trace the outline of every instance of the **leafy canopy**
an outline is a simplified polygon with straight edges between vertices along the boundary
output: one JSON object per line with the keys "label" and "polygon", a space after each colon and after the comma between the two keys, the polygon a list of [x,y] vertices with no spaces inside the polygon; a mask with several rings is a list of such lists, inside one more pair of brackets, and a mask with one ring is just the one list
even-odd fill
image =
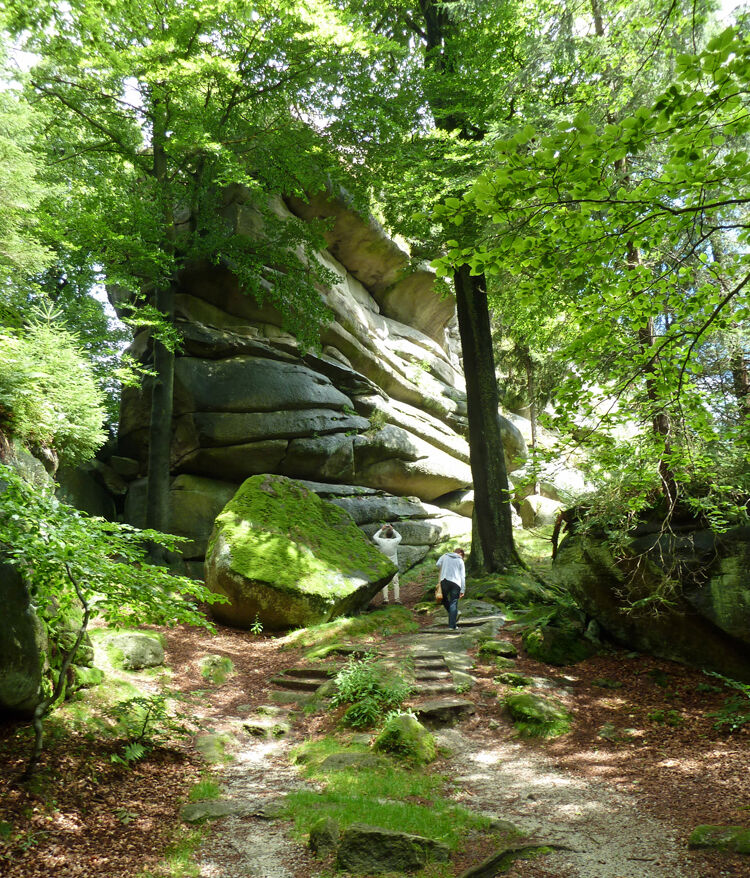
{"label": "leafy canopy", "polygon": [[82,354],[77,338],[62,326],[55,325],[55,314],[45,316],[40,311],[36,318],[17,331],[0,331],[0,432],[23,443],[41,446],[70,462],[91,458],[104,441],[105,402],[103,393],[97,385],[91,365]]}

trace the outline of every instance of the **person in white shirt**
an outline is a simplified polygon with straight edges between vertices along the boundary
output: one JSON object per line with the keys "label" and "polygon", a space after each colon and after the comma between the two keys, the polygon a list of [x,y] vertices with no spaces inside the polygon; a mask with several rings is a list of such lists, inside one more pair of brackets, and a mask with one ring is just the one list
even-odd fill
{"label": "person in white shirt", "polygon": [[464,596],[466,586],[465,577],[464,550],[456,547],[453,552],[444,553],[438,560],[436,565],[439,569],[439,583],[443,597],[442,603],[448,613],[448,625],[450,630],[457,630],[458,610],[458,600]]}
{"label": "person in white shirt", "polygon": [[[398,568],[398,546],[403,537],[393,528],[391,524],[386,523],[374,534],[372,538],[382,553],[391,560]],[[400,604],[399,579],[398,569],[396,573],[390,582],[393,586],[394,602]],[[387,583],[381,592],[383,599],[383,603],[387,604],[389,602],[388,589],[389,584]]]}

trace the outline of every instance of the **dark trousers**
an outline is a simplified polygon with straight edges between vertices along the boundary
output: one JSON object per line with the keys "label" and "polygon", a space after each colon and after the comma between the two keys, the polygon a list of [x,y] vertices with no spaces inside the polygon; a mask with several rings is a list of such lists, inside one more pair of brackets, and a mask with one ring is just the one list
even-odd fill
{"label": "dark trousers", "polygon": [[457,629],[458,603],[460,592],[460,585],[449,580],[442,580],[440,584],[442,593],[442,603],[448,614],[448,623],[450,629]]}

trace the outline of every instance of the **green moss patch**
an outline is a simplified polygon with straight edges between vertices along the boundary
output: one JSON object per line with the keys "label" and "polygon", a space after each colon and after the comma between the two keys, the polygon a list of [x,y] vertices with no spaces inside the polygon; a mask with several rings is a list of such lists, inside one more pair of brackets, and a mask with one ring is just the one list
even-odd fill
{"label": "green moss patch", "polygon": [[509,713],[520,736],[525,737],[555,737],[566,733],[570,729],[571,716],[564,706],[558,700],[525,691],[512,691],[503,698],[504,704]]}
{"label": "green moss patch", "polygon": [[[342,750],[341,742],[327,739],[302,746],[295,751],[296,760],[303,764],[303,774],[324,784],[323,790],[294,790],[284,799],[286,815],[295,822],[295,835],[304,839],[316,821],[326,817],[336,820],[342,831],[354,823],[364,823],[388,830],[408,833],[442,841],[454,849],[459,847],[469,831],[490,831],[491,820],[454,805],[444,798],[448,783],[446,778],[396,766],[388,759],[375,765],[356,761],[350,769],[326,772],[322,767],[327,757]],[[367,746],[351,745],[352,752],[367,753]]]}
{"label": "green moss patch", "polygon": [[350,617],[341,617],[329,622],[300,629],[289,634],[284,640],[284,647],[310,649],[305,658],[324,658],[353,641],[372,642],[380,637],[395,634],[416,632],[419,627],[413,620],[408,610],[400,606],[396,606],[362,615]]}
{"label": "green moss patch", "polygon": [[434,738],[412,713],[396,713],[387,718],[382,730],[375,740],[373,747],[376,751],[390,753],[400,758],[418,765],[423,765],[434,761],[437,756],[437,746]]}
{"label": "green moss patch", "polygon": [[204,679],[215,685],[222,685],[234,672],[234,664],[231,659],[225,656],[213,655],[207,655],[200,659],[199,664],[201,674]]}
{"label": "green moss patch", "polygon": [[581,630],[567,626],[560,627],[549,625],[532,629],[524,632],[522,642],[526,653],[532,658],[542,662],[559,666],[574,664],[592,656],[597,650],[593,644],[584,638]]}
{"label": "green moss patch", "polygon": [[704,848],[710,848],[747,855],[750,854],[750,828],[738,826],[700,825],[693,830],[688,841],[688,846],[693,849]]}
{"label": "green moss patch", "polygon": [[361,532],[349,514],[334,504],[324,501],[300,483],[280,476],[260,475],[247,479],[219,516],[207,552],[210,557],[219,534],[229,547],[232,571],[250,581],[273,583],[276,590],[288,589],[330,597],[343,597],[351,591],[350,579],[374,581],[386,579],[395,572],[395,567]]}

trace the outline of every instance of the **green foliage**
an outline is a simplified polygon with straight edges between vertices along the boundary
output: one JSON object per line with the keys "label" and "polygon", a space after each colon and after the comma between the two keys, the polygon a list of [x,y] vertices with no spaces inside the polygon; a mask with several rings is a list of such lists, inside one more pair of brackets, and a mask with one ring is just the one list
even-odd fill
{"label": "green foliage", "polygon": [[168,746],[178,737],[186,737],[190,734],[183,716],[175,713],[166,693],[147,695],[142,694],[113,704],[105,714],[116,722],[115,734],[125,740],[120,754],[114,754],[110,757],[112,762],[128,766],[147,757],[155,748]]}
{"label": "green foliage", "polygon": [[[90,615],[96,614],[107,624],[125,626],[144,623],[211,625],[193,601],[212,603],[220,599],[197,581],[172,575],[164,568],[154,566],[145,561],[149,541],[174,549],[179,539],[152,531],[140,531],[127,525],[91,517],[58,500],[50,493],[24,482],[13,469],[0,465],[0,555],[24,576],[36,605],[53,628],[77,613],[81,619],[77,635],[72,641],[58,670],[51,692],[45,694],[37,705],[34,719],[37,738],[27,773],[32,770],[42,746],[41,722],[63,697],[68,667],[85,634]],[[137,747],[128,752],[131,759],[139,756]],[[143,747],[143,740],[134,742]]]}
{"label": "green foliage", "polygon": [[190,802],[220,799],[221,793],[221,788],[217,782],[211,778],[203,778],[192,786],[188,794],[188,798]]}
{"label": "green foliage", "polygon": [[256,612],[255,618],[252,624],[249,629],[251,633],[257,636],[261,634],[263,630],[263,625]]}
{"label": "green foliage", "polygon": [[[52,259],[52,254],[40,239],[37,218],[37,211],[45,195],[44,186],[40,178],[40,163],[33,151],[34,133],[40,121],[18,90],[6,87],[0,90],[0,292],[0,325],[18,325],[29,295],[39,296],[31,282],[34,276],[39,274]],[[12,76],[6,65],[4,47],[0,47],[0,77],[7,82]]]}
{"label": "green foliage", "polygon": [[91,367],[83,355],[75,336],[63,327],[54,324],[55,314],[45,317],[40,312],[35,320],[16,333],[0,332],[0,431],[23,442],[43,446],[69,461],[91,458],[106,438],[102,428],[105,415],[104,398],[95,381]]}
{"label": "green foliage", "polygon": [[385,712],[398,708],[410,693],[411,687],[396,669],[389,667],[373,654],[367,654],[361,659],[351,658],[334,679],[337,690],[332,699],[332,706],[336,707],[343,704],[349,705],[342,718],[343,723],[354,728],[372,727],[380,720]]}
{"label": "green foliage", "polygon": [[4,559],[16,566],[26,579],[39,606],[48,607],[54,598],[55,608],[49,610],[56,616],[70,615],[71,607],[80,607],[82,599],[108,624],[126,627],[136,624],[189,624],[212,627],[193,601],[212,603],[225,600],[209,592],[201,582],[170,574],[166,569],[146,563],[146,541],[156,541],[173,550],[179,538],[92,517],[58,500],[52,495],[25,482],[11,468],[0,466],[3,491],[0,495],[0,546]]}
{"label": "green foliage", "polygon": [[[731,28],[717,35],[699,52],[673,56],[674,72],[661,60],[660,73],[666,80],[661,94],[635,93],[628,84],[598,103],[590,98],[614,77],[608,43],[620,37],[599,37],[602,47],[593,83],[575,87],[584,109],[573,117],[517,127],[495,143],[495,157],[461,198],[448,198],[436,212],[438,221],[478,230],[474,241],[455,239],[446,231],[448,254],[437,266],[443,275],[464,264],[475,274],[491,275],[511,299],[514,322],[530,327],[522,343],[543,342],[545,322],[563,321],[572,331],[557,354],[568,365],[566,377],[555,392],[556,424],[570,437],[587,445],[594,456],[597,481],[612,479],[610,498],[626,497],[620,519],[646,508],[658,496],[683,497],[719,528],[744,515],[747,480],[746,406],[741,395],[734,398],[734,417],[728,422],[726,396],[729,350],[722,363],[707,350],[721,348],[720,335],[743,329],[749,313],[746,194],[750,186],[746,146],[749,130],[745,96],[750,74],[748,42],[743,30]],[[716,471],[716,460],[740,457],[745,474],[739,484]],[[626,39],[659,26],[644,13]],[[685,19],[675,15],[674,26],[677,47],[689,29]],[[746,360],[746,347],[742,341],[733,350]],[[720,253],[721,236],[731,244]]]}
{"label": "green foliage", "polygon": [[750,684],[736,681],[713,672],[707,673],[721,680],[726,688],[733,689],[736,693],[726,698],[721,709],[708,715],[715,718],[714,728],[733,733],[750,723]]}
{"label": "green foliage", "polygon": [[[160,7],[82,0],[65,10],[45,0],[31,4],[9,0],[6,25],[20,45],[39,59],[28,79],[49,156],[46,178],[61,185],[58,203],[51,203],[43,226],[67,257],[67,268],[98,264],[106,280],[137,297],[168,285],[181,267],[200,261],[229,264],[245,290],[278,306],[289,327],[308,343],[316,341],[317,327],[327,316],[315,285],[332,275],[314,256],[320,229],[291,217],[281,218],[272,200],[280,194],[301,196],[317,190],[327,174],[350,178],[335,153],[335,143],[356,143],[362,132],[351,132],[352,122],[372,100],[370,66],[382,58],[388,43],[340,12],[336,4],[320,0],[311,6],[284,0],[262,0],[250,7],[238,0],[196,0]],[[349,125],[336,124],[346,110],[350,113]]]}

